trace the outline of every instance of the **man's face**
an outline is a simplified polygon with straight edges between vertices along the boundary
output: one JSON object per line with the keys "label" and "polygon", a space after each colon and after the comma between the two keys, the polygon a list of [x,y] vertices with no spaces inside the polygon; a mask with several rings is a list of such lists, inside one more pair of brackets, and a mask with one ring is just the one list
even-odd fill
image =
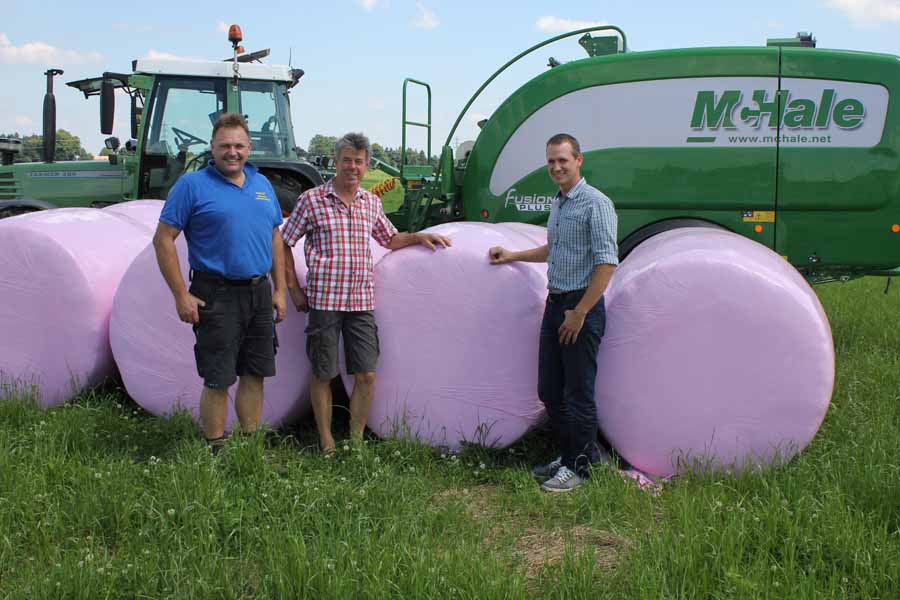
{"label": "man's face", "polygon": [[583,155],[576,157],[569,142],[564,142],[560,144],[552,144],[547,146],[546,151],[548,173],[553,181],[561,188],[568,190],[580,181],[581,177],[580,171],[583,161]]}
{"label": "man's face", "polygon": [[368,168],[368,156],[365,149],[360,150],[356,150],[352,148],[344,148],[336,158],[336,167],[337,171],[336,176],[345,185],[352,187],[359,186]]}
{"label": "man's face", "polygon": [[215,163],[215,167],[227,178],[239,177],[249,156],[251,148],[251,141],[242,127],[222,127],[216,133],[212,141],[212,153]]}

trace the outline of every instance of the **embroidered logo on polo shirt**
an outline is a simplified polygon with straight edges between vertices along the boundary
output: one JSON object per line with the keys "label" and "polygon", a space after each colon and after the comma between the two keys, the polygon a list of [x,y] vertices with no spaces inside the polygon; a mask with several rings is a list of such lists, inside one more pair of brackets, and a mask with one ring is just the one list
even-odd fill
{"label": "embroidered logo on polo shirt", "polygon": [[256,194],[256,200],[266,201],[270,201],[270,199],[264,191],[257,191]]}

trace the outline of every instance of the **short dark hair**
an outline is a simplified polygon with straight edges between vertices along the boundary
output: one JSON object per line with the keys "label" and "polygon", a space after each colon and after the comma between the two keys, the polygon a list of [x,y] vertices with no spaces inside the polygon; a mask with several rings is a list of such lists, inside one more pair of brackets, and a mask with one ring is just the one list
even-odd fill
{"label": "short dark hair", "polygon": [[249,128],[247,123],[243,116],[237,113],[227,112],[220,115],[215,122],[212,133],[212,138],[214,139],[218,131],[223,128],[242,128],[249,138],[250,136]]}
{"label": "short dark hair", "polygon": [[547,142],[546,146],[563,144],[564,143],[569,143],[572,149],[574,157],[577,157],[581,155],[580,145],[576,138],[569,134],[565,133],[558,133],[550,138]]}
{"label": "short dark hair", "polygon": [[341,153],[344,149],[351,148],[356,151],[365,150],[367,159],[371,158],[372,154],[369,139],[362,132],[351,132],[346,134],[336,141],[334,148],[334,155],[335,159],[339,158]]}

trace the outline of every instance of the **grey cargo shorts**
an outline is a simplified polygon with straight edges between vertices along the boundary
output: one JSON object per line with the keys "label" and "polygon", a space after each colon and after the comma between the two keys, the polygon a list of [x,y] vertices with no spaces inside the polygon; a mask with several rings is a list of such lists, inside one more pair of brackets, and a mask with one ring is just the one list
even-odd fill
{"label": "grey cargo shorts", "polygon": [[340,337],[343,336],[344,350],[348,374],[375,372],[380,349],[377,328],[373,311],[330,311],[311,308],[308,315],[308,323],[306,329],[306,348],[314,376],[321,381],[330,380],[339,374],[338,346]]}

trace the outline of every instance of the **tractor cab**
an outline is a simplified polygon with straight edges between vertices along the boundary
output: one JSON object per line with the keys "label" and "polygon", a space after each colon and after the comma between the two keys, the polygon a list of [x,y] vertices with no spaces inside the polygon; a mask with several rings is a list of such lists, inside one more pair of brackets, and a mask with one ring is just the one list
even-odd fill
{"label": "tractor cab", "polygon": [[[101,132],[109,136],[113,132],[116,96],[127,96],[130,101],[130,138],[122,148],[118,137],[108,137],[105,144],[111,153],[106,163],[51,162],[13,165],[8,169],[16,182],[16,196],[7,201],[31,210],[61,206],[100,206],[130,199],[145,198],[165,199],[180,175],[206,167],[211,157],[212,126],[223,112],[243,114],[249,126],[252,145],[250,159],[273,184],[284,213],[289,213],[301,192],[324,181],[315,166],[300,158],[293,134],[289,93],[305,73],[300,69],[259,63],[270,52],[266,50],[247,54],[238,44],[242,37],[239,28],[233,25],[228,35],[233,47],[233,57],[219,61],[140,59],[133,61],[131,73],[106,72],[101,76],[69,82],[68,86],[79,90],[86,98],[99,97]],[[45,114],[45,138],[55,127],[55,104],[52,115]],[[52,96],[52,82],[48,76],[48,94]]]}

